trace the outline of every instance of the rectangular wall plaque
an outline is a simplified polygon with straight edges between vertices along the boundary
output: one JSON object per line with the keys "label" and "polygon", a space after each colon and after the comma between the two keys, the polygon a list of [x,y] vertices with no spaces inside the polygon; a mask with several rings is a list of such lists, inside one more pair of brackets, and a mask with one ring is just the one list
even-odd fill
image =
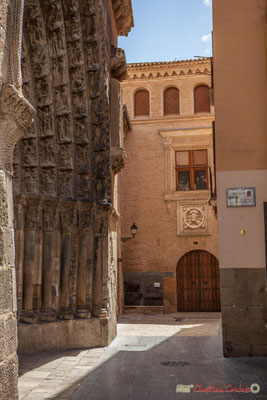
{"label": "rectangular wall plaque", "polygon": [[227,207],[255,207],[256,205],[255,187],[249,187],[245,188],[227,188],[226,191],[226,201]]}

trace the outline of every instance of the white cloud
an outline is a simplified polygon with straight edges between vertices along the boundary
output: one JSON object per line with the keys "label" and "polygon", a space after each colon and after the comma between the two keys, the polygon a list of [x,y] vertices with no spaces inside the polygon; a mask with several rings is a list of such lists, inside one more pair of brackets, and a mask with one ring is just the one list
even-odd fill
{"label": "white cloud", "polygon": [[211,33],[207,34],[206,34],[201,37],[201,41],[204,42],[210,42],[211,40]]}
{"label": "white cloud", "polygon": [[205,5],[209,7],[213,6],[212,5],[212,0],[203,0],[204,5]]}

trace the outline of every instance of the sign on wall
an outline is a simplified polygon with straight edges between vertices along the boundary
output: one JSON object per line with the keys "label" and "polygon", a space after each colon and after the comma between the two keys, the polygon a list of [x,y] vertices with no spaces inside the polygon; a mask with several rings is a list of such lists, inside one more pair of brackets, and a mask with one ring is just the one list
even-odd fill
{"label": "sign on wall", "polygon": [[226,191],[226,201],[227,207],[256,207],[255,187],[249,187],[247,188],[227,188]]}

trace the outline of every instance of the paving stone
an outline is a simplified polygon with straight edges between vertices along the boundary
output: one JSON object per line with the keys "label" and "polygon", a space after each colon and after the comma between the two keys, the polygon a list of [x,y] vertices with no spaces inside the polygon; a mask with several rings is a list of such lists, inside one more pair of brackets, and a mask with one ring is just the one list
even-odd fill
{"label": "paving stone", "polygon": [[149,394],[145,394],[141,393],[143,394],[137,393],[139,394],[132,393],[134,394],[130,394],[128,397],[128,400],[149,400]]}
{"label": "paving stone", "polygon": [[[52,355],[42,354],[22,357],[20,361],[20,369],[24,374],[19,378],[20,390],[20,400],[43,400],[45,395],[49,398],[64,400],[176,400],[221,399],[267,399],[267,387],[266,383],[267,371],[267,358],[245,358],[237,359],[223,358],[222,350],[219,313],[212,319],[207,313],[194,315],[183,313],[183,326],[190,326],[199,323],[202,329],[198,331],[196,327],[183,329],[184,336],[173,335],[177,330],[177,323],[174,319],[178,314],[146,316],[127,314],[127,319],[118,325],[118,337],[106,348],[64,352]],[[234,393],[176,393],[176,385],[201,384],[204,388],[212,385],[216,387],[225,387],[229,384],[238,387],[240,383],[243,387],[255,382],[261,384],[261,393],[257,395]],[[203,337],[203,330],[207,332],[211,335]],[[193,328],[194,336],[190,333]],[[148,331],[143,327],[148,326]]]}

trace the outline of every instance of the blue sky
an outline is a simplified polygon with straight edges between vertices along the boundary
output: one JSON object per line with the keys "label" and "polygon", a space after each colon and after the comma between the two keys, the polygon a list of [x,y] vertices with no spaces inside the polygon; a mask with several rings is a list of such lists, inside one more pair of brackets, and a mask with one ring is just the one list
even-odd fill
{"label": "blue sky", "polygon": [[211,56],[212,7],[211,6],[212,0],[132,0],[135,26],[131,31],[127,37],[119,37],[119,46],[125,50],[128,63],[136,62],[169,61],[194,58],[195,55],[200,56]]}

